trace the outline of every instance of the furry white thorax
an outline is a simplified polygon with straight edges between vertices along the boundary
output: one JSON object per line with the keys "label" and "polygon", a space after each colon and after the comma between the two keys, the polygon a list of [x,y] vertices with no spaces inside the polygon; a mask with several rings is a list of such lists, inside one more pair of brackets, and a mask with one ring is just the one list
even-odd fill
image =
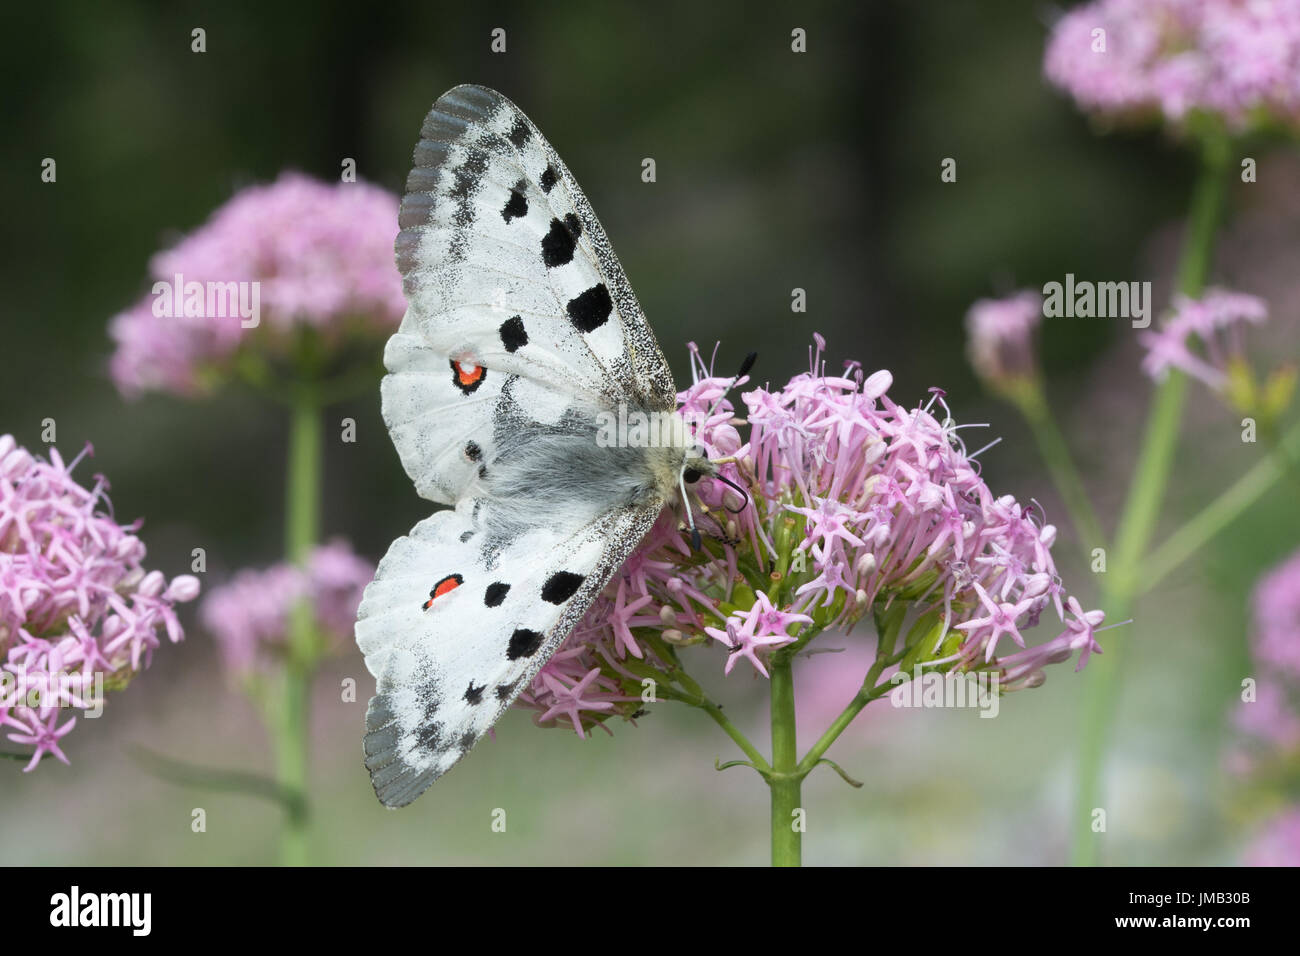
{"label": "furry white thorax", "polygon": [[[682,473],[691,468],[702,474],[713,474],[714,466],[694,452],[684,423],[676,412],[653,413],[675,417],[676,425],[669,431],[681,439],[673,444],[642,447],[623,445],[606,446],[600,439],[603,410],[573,407],[556,425],[503,429],[496,435],[497,455],[490,468],[483,468],[473,494],[484,502],[486,520],[493,536],[499,535],[508,540],[544,519],[565,526],[580,526],[614,509],[642,507],[657,500],[677,502]],[[546,504],[546,515],[538,515],[538,503]]]}

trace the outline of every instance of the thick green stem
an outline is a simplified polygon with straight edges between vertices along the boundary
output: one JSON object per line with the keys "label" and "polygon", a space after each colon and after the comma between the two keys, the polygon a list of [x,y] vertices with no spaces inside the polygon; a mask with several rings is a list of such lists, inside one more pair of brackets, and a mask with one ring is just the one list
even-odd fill
{"label": "thick green stem", "polygon": [[304,387],[295,394],[291,410],[285,509],[286,519],[285,534],[287,555],[293,563],[304,564],[318,541],[319,529],[321,452],[323,429],[321,410],[312,391]]}
{"label": "thick green stem", "polygon": [[[277,698],[271,708],[278,780],[284,791],[294,797],[298,811],[287,813],[281,837],[281,862],[285,865],[304,865],[307,861],[306,797],[308,790],[308,740],[310,680],[316,640],[311,606],[303,600],[290,613],[287,660]],[[301,566],[306,563],[319,538],[321,454],[323,426],[320,406],[313,392],[305,387],[295,393],[291,413],[286,490],[286,549],[289,560]]]}
{"label": "thick green stem", "polygon": [[[1117,530],[1114,549],[1102,587],[1102,606],[1112,621],[1127,619],[1140,586],[1142,560],[1157,524],[1175,454],[1187,386],[1186,378],[1175,370],[1157,387],[1134,476]],[[1103,769],[1119,695],[1119,681],[1132,628],[1118,628],[1108,633],[1104,654],[1092,659],[1085,682],[1084,710],[1071,859],[1075,865],[1093,865],[1098,862],[1101,836],[1094,829],[1094,810],[1100,807],[1103,794]],[[1199,177],[1196,184],[1178,274],[1178,290],[1188,296],[1199,297],[1205,287],[1213,250],[1215,232],[1223,208],[1229,141],[1217,133],[1204,139]]]}
{"label": "thick green stem", "polygon": [[801,800],[801,787],[803,776],[798,770],[794,695],[791,656],[778,651],[772,658],[770,687],[771,701],[772,773],[767,777],[771,793],[772,864],[776,866],[798,866],[801,862],[801,839],[804,822]]}

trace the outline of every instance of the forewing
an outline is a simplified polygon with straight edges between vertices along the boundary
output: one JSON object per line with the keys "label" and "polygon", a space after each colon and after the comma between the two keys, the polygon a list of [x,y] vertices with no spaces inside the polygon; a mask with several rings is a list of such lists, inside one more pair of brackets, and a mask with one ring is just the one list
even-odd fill
{"label": "forewing", "polygon": [[[405,467],[423,496],[452,505],[458,500],[474,467],[463,454],[470,440],[490,457],[493,401],[507,375],[520,376],[519,392],[544,415],[560,415],[566,397],[613,410],[621,401],[660,411],[676,407],[672,375],[599,221],[568,169],[534,125],[506,97],[480,86],[459,86],[440,97],[424,121],[401,209],[396,254],[410,308],[384,355],[390,374],[383,383],[384,415]],[[457,377],[456,363],[486,371],[473,393],[464,393]]]}

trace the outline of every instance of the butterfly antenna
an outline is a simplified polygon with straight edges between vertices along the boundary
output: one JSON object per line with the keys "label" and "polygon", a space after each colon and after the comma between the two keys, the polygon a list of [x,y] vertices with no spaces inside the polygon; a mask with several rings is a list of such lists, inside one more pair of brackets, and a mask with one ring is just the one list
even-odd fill
{"label": "butterfly antenna", "polygon": [[752,368],[757,358],[757,352],[751,352],[745,358],[736,374],[730,378],[730,383],[719,398],[705,415],[704,420],[706,423],[717,410],[729,391],[733,388],[739,379],[745,377]]}
{"label": "butterfly antenna", "polygon": [[743,497],[744,503],[740,508],[736,509],[726,508],[731,514],[740,514],[748,508],[750,501],[750,497],[744,488],[718,472],[710,477],[720,481],[736,491]]}
{"label": "butterfly antenna", "polygon": [[686,487],[684,476],[684,471],[679,473],[679,486],[681,493],[683,505],[686,511],[688,524],[691,534],[693,549],[697,551],[702,548],[702,539],[699,531],[695,524]]}

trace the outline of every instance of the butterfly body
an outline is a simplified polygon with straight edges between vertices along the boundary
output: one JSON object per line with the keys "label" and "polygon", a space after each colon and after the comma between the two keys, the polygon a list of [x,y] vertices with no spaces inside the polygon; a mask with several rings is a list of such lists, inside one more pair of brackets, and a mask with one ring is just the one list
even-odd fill
{"label": "butterfly body", "polygon": [[[421,495],[445,506],[393,543],[364,594],[355,635],[378,688],[368,707],[364,753],[376,793],[388,807],[408,804],[464,755],[499,718],[574,628],[604,586],[685,487],[683,475],[713,474],[713,465],[693,452],[677,408],[673,377],[599,222],[570,172],[526,116],[501,95],[482,87],[462,86],[441,96],[423,124],[400,215],[396,254],[410,308],[385,350],[386,375],[381,388],[384,418],[405,469]],[[608,427],[611,417],[633,415],[669,420],[658,441],[628,441]]]}

